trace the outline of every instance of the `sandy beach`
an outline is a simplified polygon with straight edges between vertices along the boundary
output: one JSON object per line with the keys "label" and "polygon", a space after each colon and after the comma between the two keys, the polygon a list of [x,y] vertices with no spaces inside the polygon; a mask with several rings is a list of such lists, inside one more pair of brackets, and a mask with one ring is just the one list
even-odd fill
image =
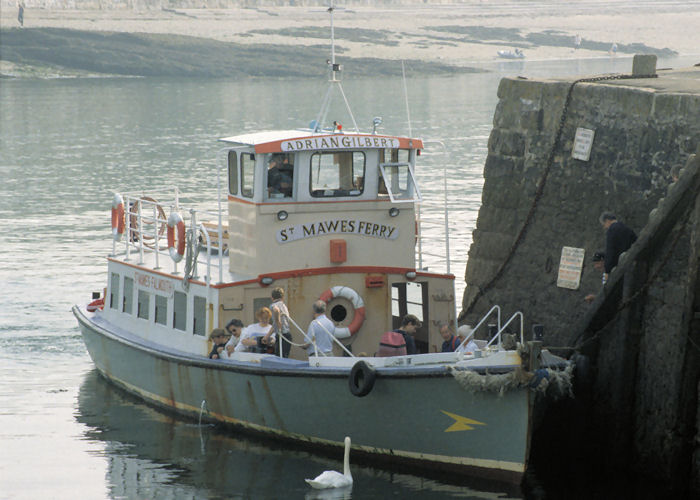
{"label": "sandy beach", "polygon": [[[454,5],[433,5],[349,6],[335,11],[335,26],[339,58],[369,57],[378,59],[435,61],[456,66],[487,66],[500,60],[496,51],[522,49],[528,61],[580,58],[610,57],[612,45],[616,43],[617,57],[631,56],[635,53],[650,52],[685,55],[700,54],[700,0],[672,1],[588,1],[572,3],[563,1],[527,2],[506,0],[500,2],[470,1]],[[327,47],[329,34],[329,16],[321,6],[263,6],[255,8],[199,9],[116,8],[108,10],[88,10],[43,8],[28,1],[24,16],[24,27],[46,27],[93,31],[185,35],[244,45],[269,45]],[[3,0],[1,23],[3,29],[17,27],[17,7]],[[576,34],[581,37],[580,48],[574,47]]]}

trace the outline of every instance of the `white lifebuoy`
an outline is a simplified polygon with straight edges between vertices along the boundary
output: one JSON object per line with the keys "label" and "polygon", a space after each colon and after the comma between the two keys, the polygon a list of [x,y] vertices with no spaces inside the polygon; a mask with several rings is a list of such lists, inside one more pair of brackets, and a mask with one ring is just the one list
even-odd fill
{"label": "white lifebuoy", "polygon": [[352,303],[354,310],[354,315],[350,324],[346,327],[335,328],[334,332],[334,336],[338,338],[348,338],[355,334],[361,327],[365,318],[365,307],[362,299],[357,292],[350,288],[345,286],[334,286],[320,294],[320,299],[327,303],[334,298],[339,297],[345,298]]}
{"label": "white lifebuoy", "polygon": [[124,206],[123,200],[120,195],[115,193],[112,203],[111,216],[111,224],[113,237],[114,241],[120,241],[125,229]]}
{"label": "white lifebuoy", "polygon": [[[168,218],[167,225],[167,243],[170,256],[175,263],[180,262],[184,256],[185,248],[185,224],[180,214],[176,212],[172,212]],[[175,240],[177,237],[177,245],[176,247]]]}

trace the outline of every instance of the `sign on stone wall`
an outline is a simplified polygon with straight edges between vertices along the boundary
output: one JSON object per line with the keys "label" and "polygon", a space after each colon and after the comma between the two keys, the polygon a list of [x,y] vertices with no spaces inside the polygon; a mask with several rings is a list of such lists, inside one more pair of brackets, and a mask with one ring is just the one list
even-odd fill
{"label": "sign on stone wall", "polygon": [[572,153],[572,158],[584,161],[589,161],[591,151],[595,132],[594,130],[578,127],[576,131]]}
{"label": "sign on stone wall", "polygon": [[582,271],[585,250],[581,248],[567,247],[563,247],[562,250],[560,263],[557,282],[557,286],[560,287],[575,290],[579,288]]}

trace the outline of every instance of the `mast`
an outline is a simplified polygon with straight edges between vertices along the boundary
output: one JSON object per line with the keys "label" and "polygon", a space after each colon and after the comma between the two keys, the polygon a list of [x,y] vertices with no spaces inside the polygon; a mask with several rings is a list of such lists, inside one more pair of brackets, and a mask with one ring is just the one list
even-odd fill
{"label": "mast", "polygon": [[335,52],[334,22],[335,0],[330,0],[330,5],[327,10],[330,15],[331,41],[331,59],[326,62],[330,68],[329,86],[322,102],[322,106],[312,127],[314,132],[322,131],[332,100],[333,88],[337,88],[343,99],[347,111],[352,121],[355,131],[359,134],[359,130],[348,101],[344,92],[339,75],[342,70],[342,65],[336,63]]}

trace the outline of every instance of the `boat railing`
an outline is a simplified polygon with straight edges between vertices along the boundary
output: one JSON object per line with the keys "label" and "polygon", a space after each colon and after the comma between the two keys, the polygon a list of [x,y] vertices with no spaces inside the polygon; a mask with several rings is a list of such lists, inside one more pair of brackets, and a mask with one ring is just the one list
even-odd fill
{"label": "boat railing", "polygon": [[492,345],[497,338],[498,341],[497,343],[500,348],[502,342],[502,333],[505,332],[509,325],[513,322],[519,319],[520,323],[520,343],[523,344],[524,342],[523,329],[523,314],[518,311],[511,316],[503,325],[499,326],[497,331],[495,335],[488,341],[486,348]]}
{"label": "boat railing", "polygon": [[[133,254],[137,254],[140,266],[144,263],[146,253],[152,253],[155,261],[154,269],[160,269],[168,261],[172,263],[173,274],[178,274],[178,267],[181,260],[185,260],[187,278],[201,278],[196,274],[198,261],[207,267],[202,278],[208,285],[215,279],[212,274],[217,273],[217,282],[223,282],[224,258],[227,234],[223,226],[221,213],[184,207],[180,204],[181,194],[175,186],[172,192],[158,193],[148,197],[142,193],[124,193],[124,240],[125,260],[129,260]],[[175,227],[168,227],[168,219],[167,208],[170,214],[185,212],[182,216],[186,232],[177,236],[187,238],[190,243],[185,245],[185,255],[179,255],[176,248],[169,248],[167,235],[169,230],[175,234],[179,230]],[[118,241],[114,239],[112,255],[116,255]],[[199,257],[200,249],[206,253]],[[187,272],[189,264],[191,273]]]}
{"label": "boat railing", "polygon": [[495,312],[496,314],[497,324],[497,331],[501,331],[501,311],[500,306],[494,304],[491,308],[473,328],[471,333],[468,337],[464,339],[460,345],[456,350],[460,350],[466,346],[470,339],[474,337],[477,330],[483,325],[490,319]]}
{"label": "boat railing", "polygon": [[[443,221],[437,222],[423,217],[420,203],[416,205],[416,231],[418,254],[418,269],[428,269],[424,265],[424,255],[440,259],[444,259],[446,267],[446,273],[450,275],[450,253],[449,230],[449,216],[447,206],[447,150],[445,145],[442,141],[430,140],[423,140],[424,146],[438,146],[443,159],[443,191],[442,210],[436,210],[436,214],[442,211]],[[424,224],[430,227],[438,227],[442,226],[444,235],[440,236],[431,235],[431,247],[434,247],[436,240],[444,242],[444,255],[426,251],[423,250],[423,232],[422,227]],[[432,206],[431,202],[426,202],[424,206]]]}
{"label": "boat railing", "polygon": [[[327,356],[324,353],[319,353],[315,340],[309,338],[305,330],[300,327],[294,320],[291,316],[287,316],[291,324],[300,331],[308,343],[314,345],[314,357],[318,358],[320,354],[320,356]],[[355,358],[354,354],[345,347],[340,340],[333,335],[333,332],[328,331],[322,324],[318,323],[325,332],[329,334],[330,338],[349,356]],[[302,348],[303,344],[296,344],[287,340],[287,339],[282,338],[277,341],[284,341],[289,342],[291,344]]]}

